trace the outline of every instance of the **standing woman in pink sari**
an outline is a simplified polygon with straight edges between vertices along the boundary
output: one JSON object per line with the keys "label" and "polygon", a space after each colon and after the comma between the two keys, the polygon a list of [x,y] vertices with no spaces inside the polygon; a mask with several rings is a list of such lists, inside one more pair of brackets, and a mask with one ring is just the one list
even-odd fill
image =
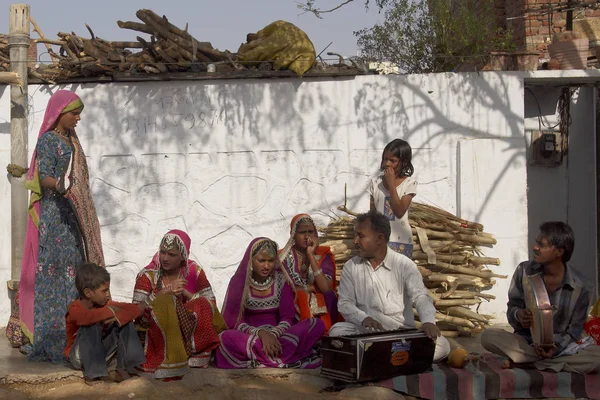
{"label": "standing woman in pink sari", "polygon": [[320,366],[321,360],[312,348],[325,332],[325,325],[320,319],[312,318],[306,319],[295,324],[294,293],[294,284],[282,268],[277,255],[277,243],[267,238],[257,238],[250,243],[236,272],[229,283],[222,315],[229,329],[220,334],[221,344],[216,353],[216,367],[229,369],[238,368],[277,367],[282,368],[316,368]]}
{"label": "standing woman in pink sari", "polygon": [[28,173],[26,187],[31,191],[28,222],[21,274],[19,294],[21,327],[31,344],[24,348],[29,360],[59,363],[64,360],[63,351],[66,343],[65,326],[65,315],[68,305],[78,297],[74,282],[76,266],[83,262],[104,265],[99,223],[90,191],[88,169],[84,153],[75,130],[83,108],[82,100],[73,92],[60,90],[50,97]]}

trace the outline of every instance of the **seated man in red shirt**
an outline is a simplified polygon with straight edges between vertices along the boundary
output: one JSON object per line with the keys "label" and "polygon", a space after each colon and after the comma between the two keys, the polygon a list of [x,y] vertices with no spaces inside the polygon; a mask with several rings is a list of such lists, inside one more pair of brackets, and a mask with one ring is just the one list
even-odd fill
{"label": "seated man in red shirt", "polygon": [[66,324],[67,344],[64,353],[74,368],[83,370],[86,383],[91,384],[102,382],[102,378],[109,376],[109,368],[117,371],[112,377],[114,381],[120,382],[128,377],[127,371],[145,362],[144,352],[132,321],[142,314],[148,304],[144,303],[135,304],[114,302],[110,298],[110,276],[106,269],[95,264],[82,264],[77,269],[75,282],[80,298],[71,303],[66,314]]}

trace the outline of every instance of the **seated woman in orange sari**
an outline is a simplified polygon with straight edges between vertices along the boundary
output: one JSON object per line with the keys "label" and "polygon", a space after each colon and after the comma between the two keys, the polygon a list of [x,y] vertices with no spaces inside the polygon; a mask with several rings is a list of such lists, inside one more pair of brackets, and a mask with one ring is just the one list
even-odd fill
{"label": "seated woman in orange sari", "polygon": [[142,329],[146,328],[145,349],[146,362],[140,367],[144,372],[152,372],[156,379],[170,379],[180,377],[189,372],[189,367],[207,367],[213,350],[220,345],[218,334],[227,328],[217,307],[214,294],[203,270],[197,263],[188,259],[191,241],[185,232],[178,230],[171,230],[161,240],[159,251],[148,266],[139,273],[135,285],[133,303],[145,302],[150,305],[138,322]]}
{"label": "seated woman in orange sari", "polygon": [[295,284],[296,290],[296,319],[303,320],[313,317],[318,317],[324,322],[327,333],[332,325],[338,320],[337,299],[335,292],[336,275],[335,270],[335,260],[333,254],[328,246],[319,246],[317,230],[311,217],[306,214],[298,214],[292,219],[290,239],[280,253],[279,258],[283,266]]}

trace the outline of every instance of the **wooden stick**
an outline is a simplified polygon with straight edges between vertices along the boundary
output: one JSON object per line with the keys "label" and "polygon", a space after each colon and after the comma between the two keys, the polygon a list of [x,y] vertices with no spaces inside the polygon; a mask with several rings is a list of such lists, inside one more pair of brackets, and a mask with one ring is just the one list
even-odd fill
{"label": "wooden stick", "polygon": [[[201,60],[206,61],[222,61],[226,60],[225,54],[215,50],[206,42],[200,42],[197,40],[187,32],[170,23],[164,14],[162,18],[151,10],[147,9],[137,11],[142,11],[157,24],[163,27],[184,41],[189,41],[192,54],[194,54],[194,48],[203,53],[202,55],[198,55]],[[196,61],[194,59],[190,61]]]}
{"label": "wooden stick", "polygon": [[[437,312],[436,311],[435,319],[437,321],[449,323],[454,325],[467,327],[471,328],[475,328],[475,325],[470,321],[464,318],[457,317],[451,316]],[[413,312],[416,318],[419,318],[418,312],[413,308]]]}
{"label": "wooden stick", "polygon": [[[460,254],[453,255],[439,254],[436,251],[436,259],[443,262],[455,263],[462,264],[466,262],[468,258],[464,255]],[[428,254],[418,251],[413,251],[412,260],[428,260]]]}
{"label": "wooden stick", "polygon": [[124,49],[131,48],[140,49],[144,47],[141,43],[132,41],[110,41],[109,44],[112,47],[118,49]]}
{"label": "wooden stick", "polygon": [[18,73],[14,72],[0,72],[0,83],[14,85],[21,87],[23,86],[23,83]]}
{"label": "wooden stick", "polygon": [[500,265],[500,259],[496,258],[484,257],[471,257],[470,256],[469,261],[475,265]]}
{"label": "wooden stick", "polygon": [[476,305],[482,302],[481,301],[480,299],[443,299],[445,300],[440,300],[434,301],[435,308],[440,307],[460,306],[463,305]]}
{"label": "wooden stick", "polygon": [[171,42],[175,44],[179,47],[179,51],[182,55],[184,57],[190,61],[194,61],[193,57],[190,51],[191,47],[191,42],[187,42],[182,38],[169,31],[166,27],[162,26],[159,22],[155,21],[145,10],[138,10],[135,15],[147,25],[151,27],[154,31],[164,37]]}
{"label": "wooden stick", "polygon": [[437,262],[434,266],[446,270],[456,272],[467,275],[471,275],[483,278],[507,278],[507,275],[499,275],[494,273],[490,271],[481,271],[462,266],[454,265],[442,262]]}
{"label": "wooden stick", "polygon": [[490,323],[487,318],[467,308],[458,306],[456,307],[450,307],[445,310],[448,314],[456,317],[460,317],[470,319],[474,319],[484,324],[489,325]]}
{"label": "wooden stick", "polygon": [[[33,26],[34,30],[40,37],[40,39],[45,39],[45,37],[40,28],[32,17],[30,15],[30,21]],[[48,51],[48,52],[53,60],[54,64],[58,62],[58,60],[52,51],[52,49],[49,43],[45,42],[43,42]]]}
{"label": "wooden stick", "polygon": [[355,217],[359,215],[359,213],[350,210],[345,206],[340,206],[339,205],[338,210],[345,212],[350,215],[354,216]]}
{"label": "wooden stick", "polygon": [[[453,234],[448,232],[442,232],[425,229],[428,237],[436,238],[449,239],[456,239],[465,241],[473,243],[484,244],[489,244],[493,245],[497,243],[496,239],[488,237],[484,237],[476,235],[457,234]],[[412,228],[413,234],[416,234],[416,229]]]}
{"label": "wooden stick", "polygon": [[120,21],[120,20],[116,22],[118,26],[123,29],[127,29],[145,33],[152,35],[154,35],[155,31],[152,28],[145,24],[137,22],[129,21]]}

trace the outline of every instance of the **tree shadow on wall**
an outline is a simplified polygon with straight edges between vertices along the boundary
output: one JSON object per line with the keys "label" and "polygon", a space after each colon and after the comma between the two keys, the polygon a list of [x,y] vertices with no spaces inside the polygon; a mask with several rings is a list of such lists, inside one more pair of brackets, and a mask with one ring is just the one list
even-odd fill
{"label": "tree shadow on wall", "polygon": [[[120,83],[102,84],[67,85],[63,88],[81,93],[86,107],[79,133],[90,161],[93,194],[104,231],[110,233],[103,240],[115,264],[131,262],[139,266],[153,254],[138,254],[156,247],[159,238],[169,227],[187,229],[197,243],[212,243],[214,256],[225,249],[217,237],[236,225],[235,237],[270,235],[281,243],[287,239],[289,218],[295,209],[333,210],[345,200],[341,180],[361,182],[348,196],[348,207],[355,208],[361,205],[367,180],[377,171],[382,146],[397,136],[416,143],[414,157],[426,164],[433,162],[446,138],[494,138],[512,143],[509,139],[523,138],[521,99],[510,99],[523,86],[518,79],[507,74],[487,73],[483,76],[475,74],[449,74],[406,76],[368,76],[349,79],[329,79],[323,78],[271,80]],[[372,152],[372,161],[358,163],[349,153],[357,147]],[[210,190],[219,185],[230,185],[231,198],[220,198]],[[525,162],[524,151],[510,159],[497,181],[515,164]],[[318,157],[328,151],[316,168],[304,166],[303,157]],[[240,194],[239,182],[255,181]],[[483,214],[492,191],[477,212]],[[486,125],[493,117],[501,126]],[[306,190],[311,196],[296,198]],[[514,102],[520,105],[518,111],[510,104]],[[256,206],[247,206],[247,201],[254,201]],[[57,88],[40,87],[53,92]],[[222,266],[233,264],[227,260]]]}

